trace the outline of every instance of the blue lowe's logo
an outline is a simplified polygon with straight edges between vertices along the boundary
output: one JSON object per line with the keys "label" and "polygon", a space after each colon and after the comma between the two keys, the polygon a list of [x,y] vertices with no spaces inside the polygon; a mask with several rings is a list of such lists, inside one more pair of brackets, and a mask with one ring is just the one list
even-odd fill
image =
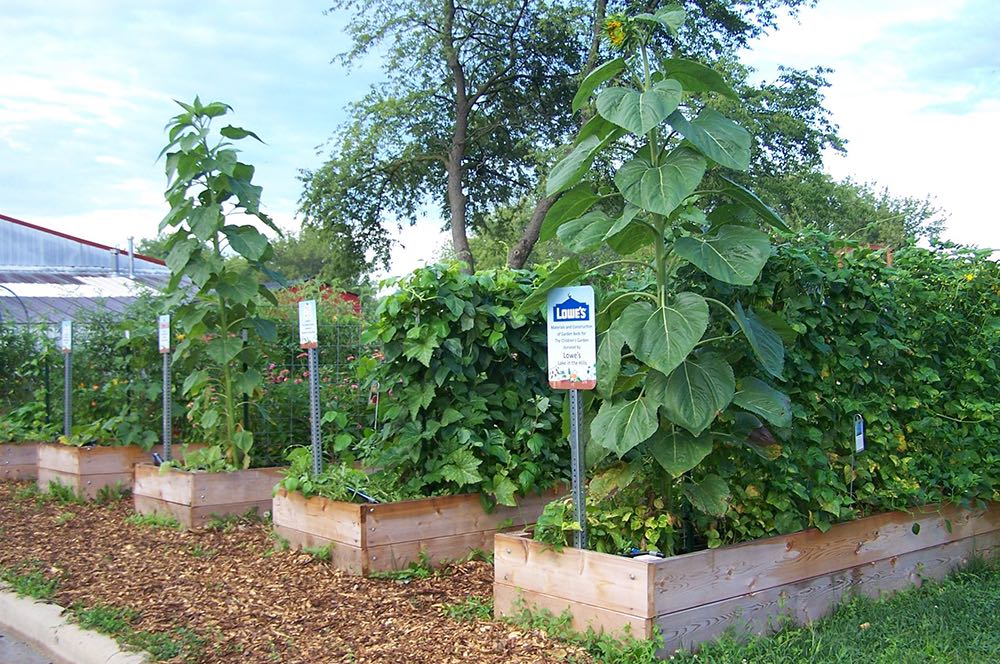
{"label": "blue lowe's logo", "polygon": [[564,302],[553,306],[553,321],[559,322],[578,321],[586,321],[590,320],[590,308],[588,304],[579,302],[569,296]]}

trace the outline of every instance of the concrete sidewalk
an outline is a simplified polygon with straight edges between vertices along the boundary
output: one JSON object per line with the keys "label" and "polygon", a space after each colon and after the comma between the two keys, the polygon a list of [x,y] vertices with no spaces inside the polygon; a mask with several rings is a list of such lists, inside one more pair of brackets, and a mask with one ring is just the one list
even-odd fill
{"label": "concrete sidewalk", "polygon": [[[148,660],[144,653],[124,652],[112,638],[82,629],[65,618],[61,607],[28,598],[18,597],[7,585],[0,583],[0,634],[5,635],[0,643],[9,638],[23,642],[19,644],[11,643],[11,648],[20,648],[32,657],[32,650],[42,658],[36,660],[12,658],[8,661],[18,664],[133,664],[142,664]],[[6,664],[4,647],[0,645],[0,664]]]}
{"label": "concrete sidewalk", "polygon": [[0,629],[0,664],[52,664],[53,660],[45,656],[33,649],[25,643],[16,639],[12,636]]}

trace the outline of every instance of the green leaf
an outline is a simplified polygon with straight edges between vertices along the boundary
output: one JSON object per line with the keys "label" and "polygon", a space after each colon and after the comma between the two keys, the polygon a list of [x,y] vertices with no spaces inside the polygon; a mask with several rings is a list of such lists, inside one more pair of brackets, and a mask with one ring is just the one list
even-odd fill
{"label": "green leaf", "polygon": [[460,488],[480,483],[483,479],[477,469],[481,465],[481,461],[475,457],[471,450],[461,446],[445,458],[446,465],[441,468],[441,475],[447,480],[457,484]]}
{"label": "green leaf", "polygon": [[619,319],[619,328],[636,357],[650,367],[668,375],[687,358],[707,329],[709,318],[708,304],[700,295],[684,291],[663,307],[654,307],[647,301],[635,302],[624,310]]}
{"label": "green leaf", "polygon": [[778,427],[787,427],[791,425],[792,415],[790,398],[761,380],[754,377],[740,379],[740,388],[734,396],[732,403],[764,418],[772,424]]}
{"label": "green leaf", "polygon": [[598,381],[596,389],[601,396],[607,398],[613,396],[613,389],[620,371],[621,361],[621,352],[626,340],[624,334],[613,325],[602,335],[597,354],[597,371]]}
{"label": "green leaf", "polygon": [[657,430],[656,404],[641,396],[632,401],[605,401],[591,424],[591,441],[616,453],[620,459],[626,453],[649,438]]}
{"label": "green leaf", "polygon": [[192,232],[200,241],[205,242],[211,238],[218,232],[222,225],[222,216],[217,206],[200,206],[193,209],[189,216],[189,224]]}
{"label": "green leaf", "polygon": [[667,77],[679,81],[686,92],[715,92],[734,99],[738,99],[738,95],[725,81],[721,74],[715,70],[699,62],[678,58],[662,60],[661,67]]}
{"label": "green leaf", "polygon": [[440,341],[437,337],[430,335],[426,335],[415,340],[411,339],[407,339],[403,341],[404,356],[409,359],[415,359],[423,365],[429,368],[434,351],[440,346]]}
{"label": "green leaf", "polygon": [[745,312],[741,304],[737,302],[734,309],[737,321],[740,327],[749,343],[754,354],[762,366],[770,375],[783,380],[784,350],[784,345],[780,336],[763,322],[752,310]]}
{"label": "green leaf", "polygon": [[262,187],[251,184],[250,177],[241,178],[226,176],[230,190],[236,195],[240,205],[249,213],[256,214],[259,210],[260,199],[262,191]]}
{"label": "green leaf", "polygon": [[654,84],[648,91],[641,92],[627,88],[611,87],[602,91],[597,97],[597,110],[601,116],[638,136],[643,136],[661,124],[677,107],[680,102],[682,91],[680,83],[670,78]]}
{"label": "green leaf", "polygon": [[225,137],[235,140],[239,140],[248,136],[252,137],[258,141],[264,143],[257,134],[243,128],[232,126],[227,126],[220,129],[220,134]]}
{"label": "green leaf", "polygon": [[185,395],[196,394],[209,382],[210,377],[206,370],[199,370],[189,374],[185,379],[182,385],[181,393]]}
{"label": "green leaf", "polygon": [[624,59],[620,57],[609,61],[594,69],[583,79],[577,92],[572,101],[571,109],[573,114],[586,104],[590,96],[597,87],[611,79],[624,69],[626,64]]}
{"label": "green leaf", "polygon": [[723,516],[728,509],[728,504],[730,497],[730,491],[728,486],[722,478],[713,474],[708,474],[699,482],[688,482],[684,484],[683,491],[690,501],[693,507],[704,513],[714,516]]}
{"label": "green leaf", "polygon": [[628,487],[636,478],[639,468],[637,464],[620,462],[594,475],[588,484],[588,498],[598,501],[602,501]]}
{"label": "green leaf", "polygon": [[584,214],[600,197],[592,192],[589,184],[583,183],[566,192],[556,201],[545,215],[539,234],[539,242],[553,238],[558,228],[563,224]]}
{"label": "green leaf", "polygon": [[669,31],[671,34],[676,36],[677,32],[686,19],[686,12],[682,7],[674,5],[669,5],[658,9],[654,14],[646,13],[642,13],[635,16],[635,20],[661,26]]}
{"label": "green leaf", "polygon": [[494,494],[498,504],[513,507],[518,506],[515,497],[518,487],[510,478],[505,475],[498,475],[494,480]]}
{"label": "green leaf", "polygon": [[756,281],[771,253],[771,246],[767,235],[758,230],[741,226],[728,225],[720,228],[713,236],[689,236],[678,239],[674,245],[675,253],[711,276],[728,284],[750,286]]}
{"label": "green leaf", "polygon": [[254,275],[249,272],[239,272],[231,271],[224,274],[219,282],[215,285],[217,292],[226,299],[236,303],[245,305],[255,297],[258,291],[258,284]]}
{"label": "green leaf", "polygon": [[707,433],[696,437],[691,435],[687,432],[679,429],[668,431],[661,429],[647,442],[647,447],[661,467],[676,478],[697,466],[713,449],[712,437]]}
{"label": "green leaf", "polygon": [[575,253],[585,253],[600,246],[609,228],[615,224],[616,220],[599,210],[592,210],[581,217],[567,222],[559,227],[557,234],[562,244]]}
{"label": "green leaf", "polygon": [[221,365],[227,364],[235,359],[242,349],[242,341],[239,337],[222,336],[218,336],[209,341],[205,348],[207,354],[216,364]]}
{"label": "green leaf", "polygon": [[532,314],[546,302],[547,296],[549,290],[570,284],[579,278],[582,273],[576,258],[569,258],[560,263],[557,267],[550,272],[548,277],[527,297],[517,310],[521,314]]}
{"label": "green leaf", "polygon": [[569,153],[553,166],[546,181],[546,196],[551,196],[575,186],[589,169],[596,154],[601,149],[602,139],[597,136],[589,136],[572,148]]}
{"label": "green leaf", "polygon": [[257,387],[262,384],[262,377],[258,370],[250,366],[246,371],[235,374],[234,389],[237,394],[247,395],[251,395]]}
{"label": "green leaf", "polygon": [[669,117],[670,125],[678,131],[705,156],[722,166],[736,170],[745,171],[749,168],[751,139],[750,134],[742,127],[711,108],[705,108],[695,120],[689,122],[680,111],[674,111]]}
{"label": "green leaf", "polygon": [[718,175],[727,185],[723,191],[724,195],[749,207],[768,224],[772,226],[787,232],[790,230],[779,215],[762,201],[752,192],[724,175]]}
{"label": "green leaf", "polygon": [[253,261],[261,260],[265,255],[270,245],[266,237],[251,225],[227,225],[222,229],[229,241],[231,248],[247,259]]}
{"label": "green leaf", "polygon": [[266,342],[273,343],[277,338],[277,326],[273,321],[258,317],[254,317],[249,321],[258,335]]}
{"label": "green leaf", "polygon": [[165,261],[167,266],[173,274],[179,274],[183,272],[192,254],[199,246],[198,242],[191,238],[185,238],[175,243],[168,253]]}
{"label": "green leaf", "polygon": [[674,423],[683,427],[696,436],[700,435],[732,400],[735,389],[735,380],[732,368],[721,355],[709,351],[685,361],[667,377],[663,393],[656,396],[660,399],[667,417]]}
{"label": "green leaf", "polygon": [[690,148],[681,147],[672,151],[659,167],[653,167],[646,157],[637,157],[624,164],[615,175],[615,183],[626,200],[639,207],[654,213],[669,216],[690,194],[694,192],[704,176],[706,165],[705,158]]}

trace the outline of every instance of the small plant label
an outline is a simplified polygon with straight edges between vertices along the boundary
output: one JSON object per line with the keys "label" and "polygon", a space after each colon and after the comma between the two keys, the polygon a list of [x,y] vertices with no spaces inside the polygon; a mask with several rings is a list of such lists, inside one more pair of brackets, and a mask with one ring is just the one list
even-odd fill
{"label": "small plant label", "polygon": [[318,332],[316,306],[316,300],[304,300],[299,302],[299,325],[300,347],[305,349],[318,347]]}
{"label": "small plant label", "polygon": [[548,365],[549,384],[553,389],[584,390],[594,389],[597,383],[596,366],[596,347],[595,300],[593,288],[588,285],[553,289],[548,293],[546,306]]}
{"label": "small plant label", "polygon": [[72,352],[72,321],[62,321],[61,325],[60,348],[63,353],[68,353]]}
{"label": "small plant label", "polygon": [[855,450],[855,452],[864,452],[865,446],[864,419],[860,414],[856,414],[854,420]]}
{"label": "small plant label", "polygon": [[169,314],[158,316],[158,343],[159,351],[161,354],[170,352],[171,345],[170,340],[170,318]]}

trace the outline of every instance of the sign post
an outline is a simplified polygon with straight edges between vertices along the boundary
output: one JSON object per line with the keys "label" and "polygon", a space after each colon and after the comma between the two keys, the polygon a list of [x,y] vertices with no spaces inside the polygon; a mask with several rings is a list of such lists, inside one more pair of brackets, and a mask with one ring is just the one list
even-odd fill
{"label": "sign post", "polygon": [[164,460],[172,461],[172,406],[171,383],[171,353],[170,314],[158,316],[158,349],[163,358],[162,383],[162,434],[163,456]]}
{"label": "sign post", "polygon": [[580,528],[574,535],[574,548],[586,548],[587,540],[584,451],[581,440],[582,410],[580,390],[593,390],[597,385],[596,364],[596,349],[595,300],[593,288],[588,285],[553,289],[548,293],[546,308],[548,352],[548,375],[550,388],[569,390],[570,412],[571,477],[574,512]]}
{"label": "sign post", "polygon": [[64,434],[67,438],[71,435],[72,421],[72,321],[67,320],[61,322],[60,348],[64,355]]}
{"label": "sign post", "polygon": [[312,469],[314,476],[322,473],[322,446],[320,424],[318,345],[318,326],[315,300],[304,300],[299,302],[299,325],[300,347],[307,350],[309,381],[311,445],[312,457]]}

